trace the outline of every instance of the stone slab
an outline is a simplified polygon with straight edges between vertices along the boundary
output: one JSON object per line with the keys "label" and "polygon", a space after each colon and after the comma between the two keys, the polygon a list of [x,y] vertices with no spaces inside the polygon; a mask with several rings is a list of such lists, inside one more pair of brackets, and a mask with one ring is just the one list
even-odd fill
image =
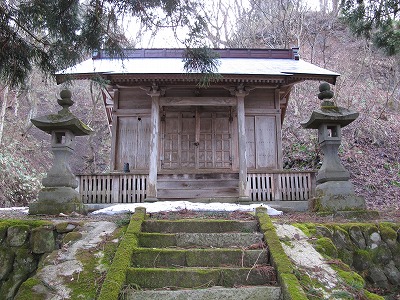
{"label": "stone slab", "polygon": [[181,232],[192,233],[210,233],[233,232],[254,232],[258,231],[258,223],[255,221],[246,221],[224,220],[187,220],[173,221],[159,220],[157,221],[145,221],[143,224],[142,231],[145,232],[177,233],[183,233]]}
{"label": "stone slab", "polygon": [[180,268],[176,269],[158,268],[128,268],[126,276],[126,283],[143,288],[148,288],[152,289],[157,288],[196,288],[208,286],[216,286],[233,287],[243,285],[248,286],[272,284],[276,284],[276,274],[274,268],[270,266],[263,267],[247,268]]}
{"label": "stone slab", "polygon": [[56,215],[61,213],[68,214],[74,212],[81,213],[85,213],[85,208],[83,204],[80,199],[79,193],[75,190],[69,187],[55,187],[51,188],[44,188],[40,191],[38,196],[38,200],[29,204],[29,214],[43,214]]}
{"label": "stone slab", "polygon": [[236,267],[251,267],[255,265],[264,265],[268,264],[268,256],[266,250],[253,250],[231,249],[218,249],[212,249],[138,249],[134,251],[132,258],[132,265],[136,267],[220,267],[225,266]]}
{"label": "stone slab", "polygon": [[179,247],[190,247],[194,246],[203,247],[214,247],[218,248],[235,247],[248,247],[251,245],[259,243],[263,241],[263,235],[260,233],[253,232],[255,233],[180,233],[176,234],[176,245]]}
{"label": "stone slab", "polygon": [[218,287],[203,289],[186,290],[166,291],[154,291],[150,290],[146,291],[125,290],[126,300],[185,300],[189,299],[204,300],[218,299],[223,300],[243,300],[247,299],[258,300],[263,300],[267,299],[272,300],[277,300],[281,299],[281,287],[264,286],[256,287],[228,288]]}
{"label": "stone slab", "polygon": [[366,206],[364,198],[360,197],[355,194],[354,188],[351,182],[345,181],[330,181],[320,184],[318,184],[316,188],[315,197],[311,202],[311,209],[315,211],[336,211],[359,210],[365,210]]}

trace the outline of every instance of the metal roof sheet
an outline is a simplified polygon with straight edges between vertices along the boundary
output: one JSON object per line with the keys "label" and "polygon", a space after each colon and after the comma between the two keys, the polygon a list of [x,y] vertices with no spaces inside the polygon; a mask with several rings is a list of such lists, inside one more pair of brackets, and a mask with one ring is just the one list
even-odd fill
{"label": "metal roof sheet", "polygon": [[[157,74],[182,74],[187,73],[184,69],[184,63],[182,58],[137,58],[115,59],[106,58],[102,59],[89,59],[79,64],[56,73],[56,76],[86,74]],[[339,74],[317,66],[303,60],[285,59],[251,58],[219,58],[220,63],[217,72],[223,75],[233,74],[238,75],[258,75],[287,76],[299,74],[310,75],[335,76],[339,76]]]}

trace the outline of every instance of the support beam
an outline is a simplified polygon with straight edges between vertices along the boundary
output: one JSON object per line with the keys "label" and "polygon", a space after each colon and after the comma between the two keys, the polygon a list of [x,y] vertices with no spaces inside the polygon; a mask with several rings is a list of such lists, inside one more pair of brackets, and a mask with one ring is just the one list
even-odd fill
{"label": "support beam", "polygon": [[235,95],[237,99],[237,111],[238,133],[238,143],[239,165],[239,201],[250,201],[250,197],[249,190],[247,184],[247,165],[246,142],[245,121],[245,117],[244,98],[249,94],[244,89],[242,85],[237,88]]}
{"label": "support beam", "polygon": [[160,92],[157,86],[153,84],[151,91],[147,94],[152,97],[151,116],[151,127],[150,150],[149,175],[147,185],[146,197],[145,201],[147,202],[157,201],[157,185],[158,163],[159,141],[160,112],[160,108],[159,104],[160,98]]}

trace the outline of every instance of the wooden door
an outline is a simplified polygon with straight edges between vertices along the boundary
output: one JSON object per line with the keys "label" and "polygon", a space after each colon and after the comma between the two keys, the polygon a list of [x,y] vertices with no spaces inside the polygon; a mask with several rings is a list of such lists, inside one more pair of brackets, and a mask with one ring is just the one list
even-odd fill
{"label": "wooden door", "polygon": [[217,108],[213,107],[207,108],[194,107],[192,108],[187,108],[183,111],[164,110],[162,119],[163,123],[162,144],[162,169],[180,169],[184,170],[209,169],[228,169],[232,168],[232,137],[231,133],[232,121],[230,108]]}

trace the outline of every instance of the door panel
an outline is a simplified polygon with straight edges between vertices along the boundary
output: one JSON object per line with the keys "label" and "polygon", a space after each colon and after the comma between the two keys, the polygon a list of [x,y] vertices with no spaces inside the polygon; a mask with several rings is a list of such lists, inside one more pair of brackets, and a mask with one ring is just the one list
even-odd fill
{"label": "door panel", "polygon": [[230,113],[229,108],[222,112],[214,112],[212,108],[204,108],[194,107],[192,108],[185,108],[189,111],[177,112],[164,111],[164,116],[163,137],[162,141],[163,145],[163,158],[162,169],[185,169],[232,168],[232,149]]}

